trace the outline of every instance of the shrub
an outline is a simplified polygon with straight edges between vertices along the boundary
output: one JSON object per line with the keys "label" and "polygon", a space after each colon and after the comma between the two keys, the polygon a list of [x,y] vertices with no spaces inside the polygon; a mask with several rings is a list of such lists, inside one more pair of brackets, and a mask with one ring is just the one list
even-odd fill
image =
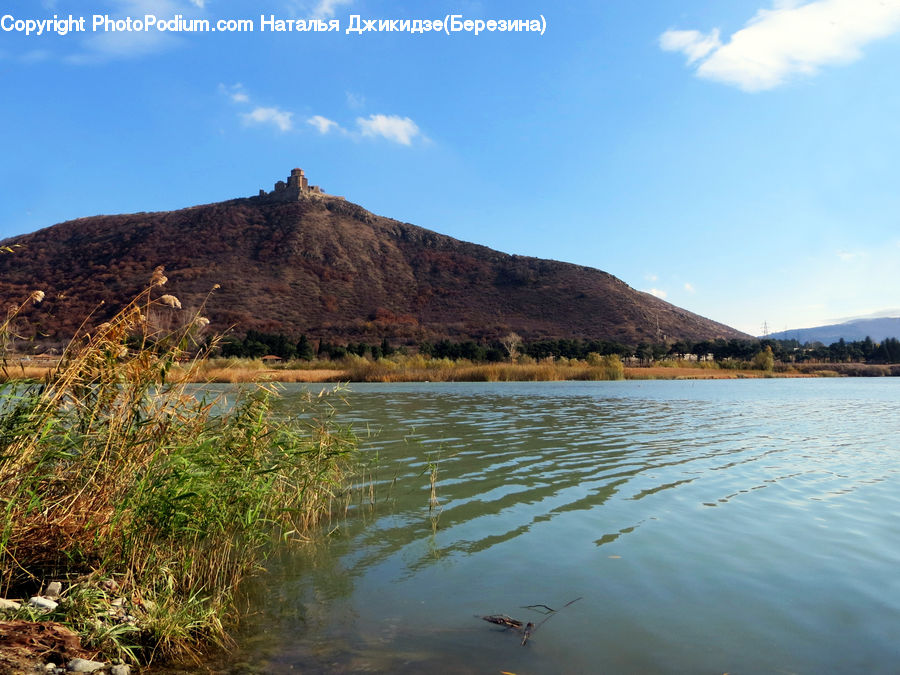
{"label": "shrub", "polygon": [[615,354],[600,356],[594,353],[588,354],[588,362],[591,367],[591,375],[590,379],[605,380],[619,380],[624,379],[624,366],[619,356]]}
{"label": "shrub", "polygon": [[155,289],[165,281],[159,268],[151,285],[110,321],[73,339],[57,367],[38,383],[6,382],[0,392],[0,508],[0,593],[18,590],[34,591],[42,579],[88,573],[117,579],[123,593],[141,600],[137,612],[145,654],[175,655],[206,641],[226,641],[223,619],[230,611],[234,588],[248,575],[257,571],[276,537],[295,540],[329,513],[332,500],[339,492],[354,449],[353,438],[336,431],[326,414],[307,424],[277,418],[272,411],[275,390],[258,386],[240,395],[234,405],[184,381],[171,382],[167,375],[177,361],[189,376],[203,366],[204,353],[184,361],[196,349],[204,322],[196,316],[180,321],[175,299]]}
{"label": "shrub", "polygon": [[771,346],[766,346],[764,349],[756,353],[752,360],[752,366],[754,369],[768,372],[772,372],[774,368],[774,358]]}

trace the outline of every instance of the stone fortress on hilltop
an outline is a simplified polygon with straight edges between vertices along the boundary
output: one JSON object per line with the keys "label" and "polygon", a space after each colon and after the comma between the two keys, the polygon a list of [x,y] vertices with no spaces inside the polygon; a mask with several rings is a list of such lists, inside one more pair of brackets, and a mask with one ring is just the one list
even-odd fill
{"label": "stone fortress on hilltop", "polygon": [[276,202],[286,202],[297,201],[314,195],[325,196],[324,192],[318,185],[309,185],[303,169],[293,168],[288,177],[287,182],[279,181],[275,183],[273,191],[267,192],[261,188],[258,196],[260,200]]}

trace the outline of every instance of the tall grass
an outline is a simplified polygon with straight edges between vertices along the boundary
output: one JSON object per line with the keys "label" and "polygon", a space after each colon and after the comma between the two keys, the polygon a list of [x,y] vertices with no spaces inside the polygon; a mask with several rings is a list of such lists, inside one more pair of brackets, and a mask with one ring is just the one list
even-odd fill
{"label": "tall grass", "polygon": [[463,382],[540,381],[575,380],[609,380],[624,379],[624,366],[617,356],[600,356],[592,353],[587,360],[548,359],[540,362],[496,363],[479,364],[447,359],[428,359],[421,355],[387,359],[383,358],[375,361],[353,356],[344,358],[340,364],[344,370],[343,378],[351,381],[378,382],[442,381]]}
{"label": "tall grass", "polygon": [[[210,642],[227,643],[226,629],[234,592],[241,580],[259,569],[275,538],[298,540],[326,515],[348,472],[355,446],[352,438],[336,430],[326,412],[303,424],[273,415],[274,389],[256,386],[233,401],[199,394],[203,390],[167,376],[176,363],[188,376],[202,367],[205,354],[186,359],[197,350],[205,320],[196,315],[181,320],[178,300],[159,291],[166,278],[158,268],[151,285],[110,321],[75,338],[53,370],[41,382],[6,382],[0,392],[0,595],[37,591],[44,580],[83,574],[114,579],[137,615],[143,659],[182,654]],[[13,315],[0,328],[9,333]]]}

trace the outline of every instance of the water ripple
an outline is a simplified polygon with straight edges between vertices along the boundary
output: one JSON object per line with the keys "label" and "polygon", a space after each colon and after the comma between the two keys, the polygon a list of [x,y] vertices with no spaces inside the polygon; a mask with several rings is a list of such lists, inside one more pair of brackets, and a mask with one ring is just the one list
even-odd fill
{"label": "water ripple", "polygon": [[[387,614],[411,628],[377,639],[392,672],[478,672],[514,670],[510,651],[492,660],[497,637],[469,625],[472,612],[514,611],[523,604],[585,595],[577,621],[555,620],[518,668],[524,672],[891,672],[900,657],[892,627],[900,624],[900,585],[894,572],[900,563],[900,488],[897,440],[900,435],[900,385],[895,381],[766,381],[733,382],[571,383],[358,386],[346,396],[352,405],[339,416],[356,428],[379,430],[363,441],[363,451],[378,456],[377,504],[354,507],[329,540],[327,562],[315,561],[316,573],[286,572],[306,607],[342,594],[353,598],[354,625],[361,632]],[[391,659],[384,654],[419,654],[423,641],[439,652],[432,661]],[[428,630],[448,630],[454,637],[436,641]],[[504,600],[533,588],[510,607]],[[466,661],[466,654],[479,654],[478,667]]]}

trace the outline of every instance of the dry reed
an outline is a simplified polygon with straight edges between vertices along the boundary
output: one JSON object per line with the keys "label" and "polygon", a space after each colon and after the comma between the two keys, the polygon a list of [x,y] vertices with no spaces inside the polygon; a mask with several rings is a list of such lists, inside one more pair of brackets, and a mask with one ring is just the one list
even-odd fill
{"label": "dry reed", "polygon": [[[182,318],[179,301],[172,295],[155,296],[165,279],[159,267],[149,287],[109,321],[74,338],[57,365],[39,382],[9,382],[0,389],[0,508],[0,594],[35,591],[45,579],[87,574],[112,578],[137,600],[144,660],[188,652],[202,644],[227,642],[224,623],[231,610],[232,594],[242,579],[255,572],[277,538],[299,540],[327,514],[335,494],[341,490],[354,444],[350,436],[336,432],[326,412],[304,425],[272,415],[273,389],[259,386],[231,403],[220,397],[203,397],[187,382],[199,380],[205,359],[200,333],[207,323],[197,316]],[[0,327],[6,335],[24,303]]]}

